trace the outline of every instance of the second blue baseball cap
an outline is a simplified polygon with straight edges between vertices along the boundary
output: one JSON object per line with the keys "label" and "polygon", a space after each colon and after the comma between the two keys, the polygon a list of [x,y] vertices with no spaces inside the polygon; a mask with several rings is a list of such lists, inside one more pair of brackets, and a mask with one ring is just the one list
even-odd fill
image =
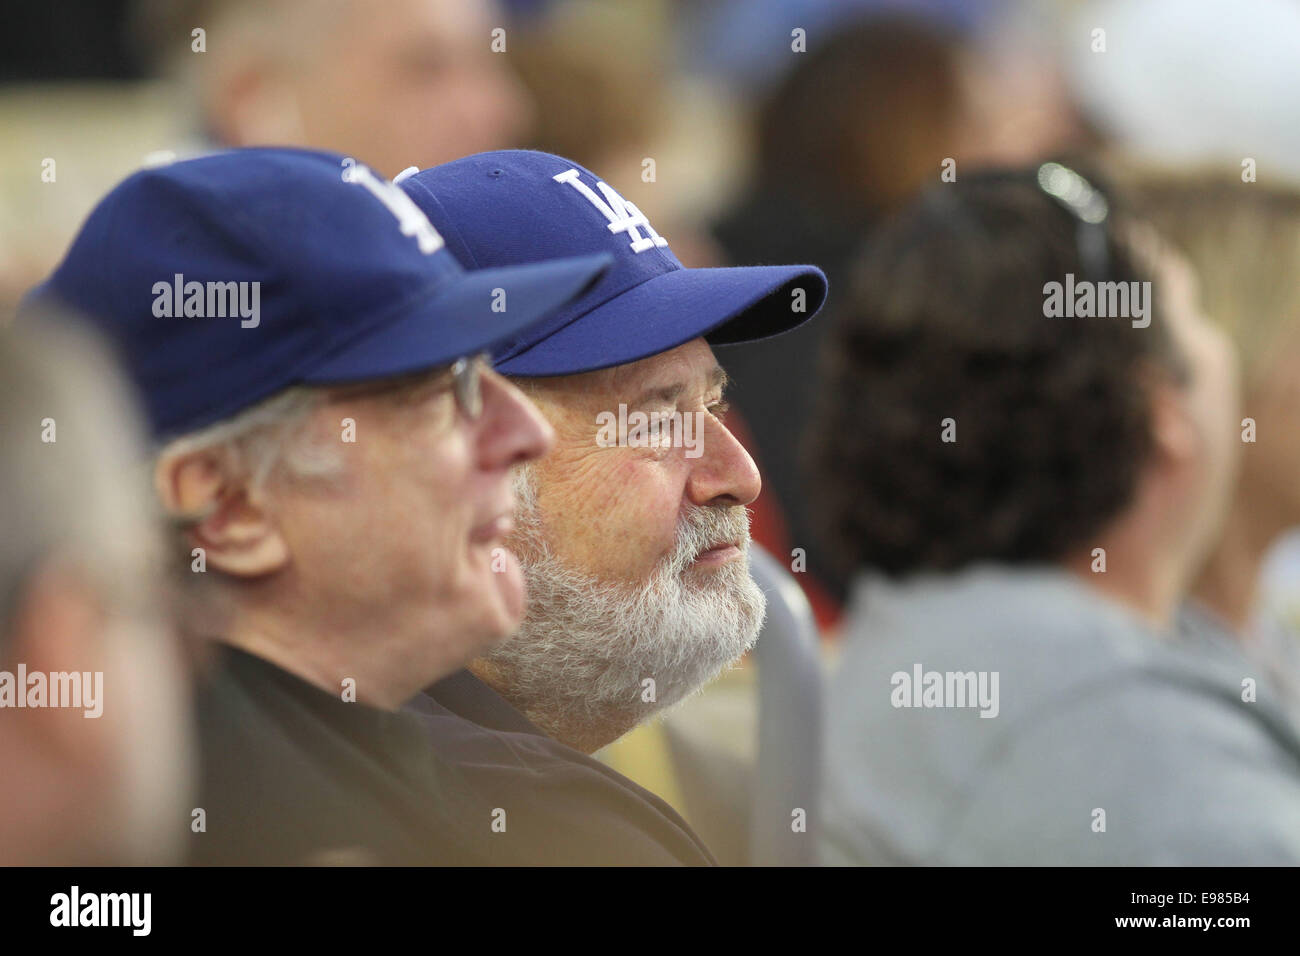
{"label": "second blue baseball cap", "polygon": [[766,338],[792,329],[812,317],[824,303],[828,284],[822,270],[810,265],[685,268],[640,211],[590,171],[562,157],[537,151],[510,150],[481,153],[396,179],[445,237],[452,252],[469,268],[497,268],[561,256],[609,254],[614,260],[607,274],[576,301],[502,345],[495,367],[505,374],[528,377],[572,374],[623,364],[663,352],[701,336],[716,346]]}
{"label": "second blue baseball cap", "polygon": [[259,148],[227,151],[138,172],[121,183],[93,210],[52,277],[27,296],[28,305],[47,299],[74,308],[113,343],[142,396],[156,439],[167,438],[215,423],[291,385],[348,383],[420,371],[513,342],[602,276],[612,257],[598,254],[467,273],[447,249],[443,238],[403,191],[362,165],[336,154],[296,149]]}

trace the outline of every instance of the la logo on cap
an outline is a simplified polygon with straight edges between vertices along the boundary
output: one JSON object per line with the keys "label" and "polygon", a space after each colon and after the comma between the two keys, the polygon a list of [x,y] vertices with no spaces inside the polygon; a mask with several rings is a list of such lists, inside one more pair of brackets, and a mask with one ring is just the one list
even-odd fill
{"label": "la logo on cap", "polygon": [[343,176],[344,182],[362,185],[377,198],[398,220],[402,234],[416,237],[421,252],[427,255],[436,252],[445,245],[444,239],[422,211],[405,192],[387,180],[377,177],[364,165],[358,163],[345,166]]}
{"label": "la logo on cap", "polygon": [[[603,181],[597,181],[597,187],[604,196],[604,200],[579,178],[579,170],[572,168],[553,177],[554,181],[571,185],[583,195],[608,221],[608,228],[611,233],[625,232],[631,239],[630,248],[636,254],[655,247],[665,247],[669,243],[655,231],[646,218],[634,204],[624,199]],[[647,236],[640,235],[639,229],[646,230]]]}

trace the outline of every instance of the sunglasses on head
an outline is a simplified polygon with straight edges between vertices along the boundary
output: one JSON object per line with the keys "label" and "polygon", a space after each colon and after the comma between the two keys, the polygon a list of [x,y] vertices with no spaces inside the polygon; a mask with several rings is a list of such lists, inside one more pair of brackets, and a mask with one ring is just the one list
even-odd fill
{"label": "sunglasses on head", "polygon": [[[979,178],[984,183],[1024,183],[1027,177],[1046,195],[1070,215],[1076,224],[1076,247],[1079,259],[1085,273],[1095,280],[1105,280],[1111,264],[1105,225],[1110,215],[1110,204],[1103,192],[1075,170],[1056,162],[1046,162],[1028,171],[982,173]],[[948,219],[986,236],[987,228],[970,214],[959,194],[937,187],[928,194],[930,203],[942,210]]]}
{"label": "sunglasses on head", "polygon": [[1110,261],[1104,224],[1109,216],[1109,203],[1103,193],[1079,173],[1059,163],[1049,162],[1038,166],[1035,177],[1040,190],[1056,201],[1076,219],[1076,246],[1085,272],[1098,279],[1104,278],[1109,272]]}

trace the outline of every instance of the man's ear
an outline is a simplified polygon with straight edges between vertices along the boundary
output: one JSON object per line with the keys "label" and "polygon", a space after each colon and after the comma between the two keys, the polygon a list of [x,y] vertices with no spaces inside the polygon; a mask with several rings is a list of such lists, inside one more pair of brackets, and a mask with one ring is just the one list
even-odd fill
{"label": "man's ear", "polygon": [[246,479],[232,468],[229,457],[214,449],[161,454],[155,468],[155,488],[168,515],[193,522],[188,534],[193,544],[204,549],[206,562],[215,569],[235,577],[256,578],[275,573],[287,565],[289,558],[288,545],[261,496],[251,494]]}
{"label": "man's ear", "polygon": [[284,77],[262,64],[246,63],[240,68],[221,74],[211,95],[211,112],[217,133],[228,143],[237,146],[245,146],[268,142],[275,143],[300,142],[304,139],[303,124],[296,96]]}
{"label": "man's ear", "polygon": [[1201,456],[1204,440],[1187,405],[1188,395],[1186,388],[1179,385],[1166,375],[1153,374],[1147,378],[1146,387],[1150,398],[1151,420],[1154,460],[1162,465],[1185,465]]}

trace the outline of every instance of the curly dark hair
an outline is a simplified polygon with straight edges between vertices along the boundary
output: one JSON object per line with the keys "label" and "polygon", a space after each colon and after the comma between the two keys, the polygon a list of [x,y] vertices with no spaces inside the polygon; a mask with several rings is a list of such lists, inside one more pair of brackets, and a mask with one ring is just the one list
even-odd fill
{"label": "curly dark hair", "polygon": [[[867,566],[895,576],[920,570],[951,570],[979,560],[1019,563],[1054,561],[1087,542],[1127,505],[1151,446],[1147,376],[1152,370],[1183,382],[1189,372],[1157,306],[1146,329],[1121,318],[1046,318],[1044,284],[1064,281],[1067,273],[1097,281],[1150,281],[1123,237],[1122,221],[1115,209],[1091,234],[1106,245],[1104,257],[1084,256],[1082,220],[1038,186],[1034,170],[978,174],[933,187],[900,215],[876,231],[862,254],[848,301],[836,311],[823,360],[821,394],[809,441],[809,458],[825,544],[845,573]],[[950,418],[956,422],[956,441],[941,441],[941,421]]]}

